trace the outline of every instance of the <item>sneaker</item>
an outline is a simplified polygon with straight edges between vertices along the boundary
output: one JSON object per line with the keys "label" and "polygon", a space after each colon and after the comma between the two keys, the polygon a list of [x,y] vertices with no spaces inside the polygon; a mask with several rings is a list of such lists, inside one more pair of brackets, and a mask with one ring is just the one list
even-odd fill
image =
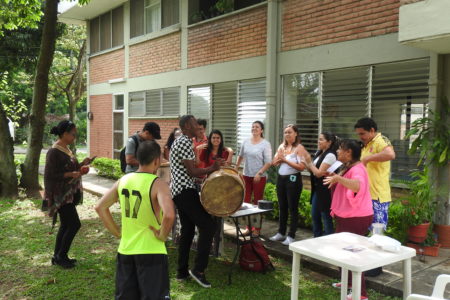
{"label": "sneaker", "polygon": [[196,272],[198,271],[189,270],[189,273],[192,278],[200,285],[205,288],[210,288],[211,286],[210,282],[207,281],[204,273]]}
{"label": "sneaker", "polygon": [[293,238],[289,236],[285,237],[287,238],[281,243],[284,245],[288,245],[294,242],[295,242],[294,238]]}
{"label": "sneaker", "polygon": [[185,280],[189,279],[189,273],[187,272],[177,272],[176,279],[178,281],[187,281]]}
{"label": "sneaker", "polygon": [[286,237],[286,236],[279,233],[275,234],[274,236],[270,237],[270,240],[273,241],[284,241]]}
{"label": "sneaker", "polygon": [[[360,299],[361,300],[367,300],[370,299],[366,296],[362,296],[361,294]],[[351,293],[347,295],[347,300],[352,300],[352,295]]]}
{"label": "sneaker", "polygon": [[[338,283],[332,283],[332,287],[339,289],[341,289],[342,285],[342,283],[340,282],[336,282]],[[348,289],[351,289],[352,285],[351,287],[351,284],[348,284]]]}

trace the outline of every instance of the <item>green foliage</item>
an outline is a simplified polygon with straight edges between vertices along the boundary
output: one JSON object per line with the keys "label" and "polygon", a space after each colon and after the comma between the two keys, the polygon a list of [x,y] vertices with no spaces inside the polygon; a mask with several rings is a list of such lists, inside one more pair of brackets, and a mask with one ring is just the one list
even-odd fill
{"label": "green foliage", "polygon": [[97,171],[99,176],[102,176],[108,178],[114,179],[116,180],[123,176],[123,174],[120,168],[120,161],[116,159],[102,158],[96,158],[92,164],[91,164]]}
{"label": "green foliage", "polygon": [[426,165],[432,164],[438,166],[445,166],[448,164],[450,156],[450,124],[448,121],[448,117],[450,114],[450,107],[447,98],[444,97],[440,99],[439,103],[441,107],[439,113],[431,110],[428,111],[429,116],[418,119],[413,122],[410,129],[404,138],[407,139],[417,136],[408,151],[408,154],[414,154],[418,151],[420,158],[418,165],[423,164],[427,161]]}
{"label": "green foliage", "polygon": [[25,27],[35,28],[42,15],[41,8],[41,0],[29,0],[11,1],[7,1],[3,1],[0,4],[0,35],[2,35],[5,30],[12,30],[20,28],[27,28]]}
{"label": "green foliage", "polygon": [[[310,198],[311,192],[303,189],[299,201],[299,206],[298,210],[299,218],[299,226],[306,228],[311,228],[312,226],[311,206],[310,202]],[[279,208],[277,194],[276,189],[276,185],[271,183],[267,183],[265,187],[264,196],[264,200],[268,200],[273,202],[274,209],[272,213],[272,219],[278,219],[279,215]]]}

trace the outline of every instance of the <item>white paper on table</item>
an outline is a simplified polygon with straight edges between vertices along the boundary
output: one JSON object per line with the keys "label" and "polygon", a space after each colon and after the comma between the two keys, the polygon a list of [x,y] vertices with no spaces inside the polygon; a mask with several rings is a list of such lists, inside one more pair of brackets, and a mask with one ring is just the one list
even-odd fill
{"label": "white paper on table", "polygon": [[343,163],[339,161],[337,161],[333,163],[327,170],[328,173],[334,173]]}

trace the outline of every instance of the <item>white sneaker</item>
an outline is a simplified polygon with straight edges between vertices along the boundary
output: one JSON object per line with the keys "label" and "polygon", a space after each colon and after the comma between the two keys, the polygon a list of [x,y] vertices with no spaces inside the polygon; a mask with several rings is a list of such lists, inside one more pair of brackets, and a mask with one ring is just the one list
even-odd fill
{"label": "white sneaker", "polygon": [[274,236],[270,237],[270,240],[273,241],[284,241],[286,237],[286,236],[279,233],[275,234]]}
{"label": "white sneaker", "polygon": [[284,245],[288,245],[294,242],[295,242],[294,238],[293,238],[289,236],[285,237],[287,238],[281,243]]}

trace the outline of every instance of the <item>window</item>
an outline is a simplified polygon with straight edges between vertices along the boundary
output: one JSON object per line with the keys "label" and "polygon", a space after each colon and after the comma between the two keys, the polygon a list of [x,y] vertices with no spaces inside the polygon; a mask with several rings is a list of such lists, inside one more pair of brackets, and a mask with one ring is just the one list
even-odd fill
{"label": "window", "polygon": [[120,158],[120,152],[123,147],[124,129],[124,113],[123,111],[124,95],[115,95],[113,99],[113,108],[114,106],[113,113],[113,158],[118,159]]}
{"label": "window", "polygon": [[317,148],[317,140],[319,132],[319,96],[320,86],[319,88],[321,73],[304,73],[306,74],[291,75],[285,76],[283,81],[284,89],[283,124],[283,128],[289,124],[297,124],[303,145],[311,154],[315,152]]}
{"label": "window", "polygon": [[283,124],[294,123],[298,125],[304,145],[311,153],[317,149],[317,138],[319,133],[323,131],[330,131],[342,138],[357,138],[354,132],[354,124],[361,117],[370,115],[377,123],[379,132],[388,137],[393,145],[396,152],[396,158],[391,165],[391,179],[409,179],[409,172],[416,168],[417,158],[407,155],[407,151],[413,139],[404,141],[405,134],[414,120],[426,114],[428,99],[429,59],[424,59],[417,60],[346,69],[283,76]]}
{"label": "window", "polygon": [[205,86],[200,86],[192,87],[188,88],[188,105],[187,109],[188,113],[194,115],[198,119],[203,119],[207,120],[207,127],[206,129],[208,133],[211,129],[210,118],[210,114],[211,92],[211,88],[210,84]]}
{"label": "window", "polygon": [[123,5],[102,15],[94,19],[90,20],[90,53],[94,53],[122,45],[124,40],[123,27],[124,26],[123,19]]}
{"label": "window", "polygon": [[188,7],[189,5],[189,24],[197,23],[198,22],[228,13],[260,3],[266,0],[189,0]]}
{"label": "window", "polygon": [[265,79],[257,79],[255,80],[237,81],[217,83],[209,85],[190,87],[188,90],[188,113],[193,115],[197,118],[202,118],[208,120],[208,124],[207,133],[212,129],[217,129],[221,131],[224,137],[224,146],[231,147],[236,153],[244,140],[250,137],[251,133],[251,125],[256,119],[264,122],[266,114],[265,85]]}
{"label": "window", "polygon": [[130,36],[131,38],[157,31],[163,28],[179,23],[179,0],[130,0]]}
{"label": "window", "polygon": [[169,116],[171,117],[179,115],[180,89],[179,87],[173,87],[171,88],[159,89],[137,92],[133,92],[129,94],[130,101],[129,102],[129,117],[152,117]]}
{"label": "window", "polygon": [[251,137],[251,127],[253,122],[257,120],[265,123],[266,113],[265,83],[265,79],[252,80],[240,81],[238,85],[239,100],[237,110],[238,116],[237,120],[238,136],[238,145],[239,149],[241,144],[242,146],[243,141]]}

